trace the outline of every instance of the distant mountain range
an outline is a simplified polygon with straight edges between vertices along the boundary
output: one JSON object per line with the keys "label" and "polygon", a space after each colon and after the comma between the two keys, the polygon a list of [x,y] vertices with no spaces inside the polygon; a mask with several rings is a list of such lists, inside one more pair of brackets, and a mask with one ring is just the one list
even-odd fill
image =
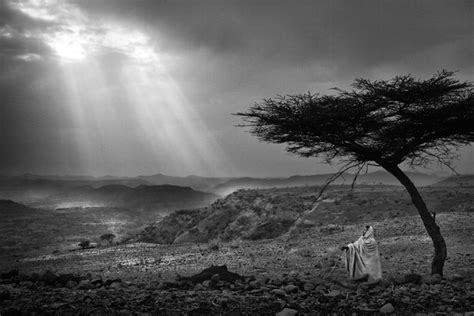
{"label": "distant mountain range", "polygon": [[438,186],[445,187],[450,186],[448,187],[457,186],[463,186],[465,187],[474,186],[474,175],[459,175],[457,176],[452,176],[434,184],[434,186]]}
{"label": "distant mountain range", "polygon": [[99,188],[88,187],[90,186],[70,188],[60,193],[49,198],[51,204],[64,208],[84,205],[101,207],[105,206],[114,207],[121,207],[133,210],[146,212],[150,211],[163,213],[178,209],[187,208],[196,208],[205,206],[216,200],[218,196],[211,193],[196,191],[188,187],[183,187],[171,185],[141,185],[134,188],[123,185],[107,185]]}
{"label": "distant mountain range", "polygon": [[[333,175],[331,174],[321,174],[319,175],[293,176],[286,178],[242,178],[232,179],[217,185],[212,188],[212,192],[222,195],[228,194],[238,189],[265,188],[277,187],[275,188],[313,185],[324,185],[328,179]],[[359,175],[355,184],[364,185],[400,185],[400,182],[393,176],[387,172],[383,171],[375,171],[375,172]],[[425,186],[434,184],[444,179],[435,175],[431,175],[415,172],[405,172],[417,186]],[[349,185],[353,182],[354,174],[345,173],[332,184],[338,185],[345,184]]]}
{"label": "distant mountain range", "polygon": [[[0,177],[0,199],[7,199],[22,203],[29,206],[49,209],[83,207],[118,207],[125,208],[135,211],[166,213],[178,209],[203,207],[220,197],[212,193],[198,191],[188,187],[169,185],[154,185],[139,179],[83,179],[36,177],[29,175],[16,177]],[[133,187],[129,184],[140,184]]]}
{"label": "distant mountain range", "polygon": [[[107,176],[98,178],[85,176],[40,176],[29,174],[18,176],[0,176],[0,199],[9,199],[23,203],[30,206],[51,208],[56,207],[97,206],[106,206],[123,207],[140,210],[169,210],[200,207],[217,199],[216,195],[224,196],[239,189],[272,188],[324,185],[331,174],[307,175],[297,175],[289,177],[262,178],[244,177],[203,177],[197,176],[177,177],[158,174],[148,176],[128,177],[121,177]],[[405,172],[417,186],[440,185],[471,185],[474,181],[470,176],[452,177],[448,178],[416,172]],[[396,178],[384,171],[377,171],[359,175],[356,184],[361,185],[401,185]],[[354,175],[346,173],[333,183],[351,185]]]}

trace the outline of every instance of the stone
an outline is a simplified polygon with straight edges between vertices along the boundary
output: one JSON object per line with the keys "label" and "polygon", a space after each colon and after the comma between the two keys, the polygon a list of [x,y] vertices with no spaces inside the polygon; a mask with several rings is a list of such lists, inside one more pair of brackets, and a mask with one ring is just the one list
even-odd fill
{"label": "stone", "polygon": [[283,310],[275,314],[275,316],[293,316],[297,314],[297,310],[292,309],[288,308],[284,308]]}
{"label": "stone", "polygon": [[116,279],[110,279],[106,280],[104,284],[105,286],[109,286],[114,283],[121,283],[122,281],[122,280],[118,278]]}
{"label": "stone", "polygon": [[278,278],[274,279],[273,278],[272,283],[273,285],[280,286],[282,284],[282,280]]}
{"label": "stone", "polygon": [[287,293],[293,293],[298,291],[298,287],[294,285],[290,285],[292,284],[288,285],[284,287],[284,291]]}
{"label": "stone", "polygon": [[455,281],[461,281],[465,278],[461,275],[456,273],[454,275],[453,273],[450,277],[450,280]]}
{"label": "stone", "polygon": [[204,286],[200,283],[198,283],[194,286],[194,290],[196,291],[200,291],[204,290]]}
{"label": "stone", "polygon": [[4,287],[0,287],[0,301],[6,300],[10,299],[11,295],[10,291]]}
{"label": "stone", "polygon": [[425,283],[430,284],[439,284],[442,280],[442,276],[438,274],[434,274],[429,276],[428,276],[424,279]]}
{"label": "stone", "polygon": [[315,288],[314,284],[310,283],[311,282],[306,282],[303,287],[305,291],[309,292],[313,290]]}
{"label": "stone", "polygon": [[321,293],[324,293],[326,290],[326,286],[323,284],[318,284],[320,285],[316,286],[315,290]]}
{"label": "stone", "polygon": [[31,274],[29,278],[31,280],[29,281],[35,282],[39,280],[40,278],[39,274],[35,272]]}
{"label": "stone", "polygon": [[3,273],[0,275],[1,279],[10,279],[18,276],[19,275],[19,271],[17,269],[13,269],[8,272],[4,273]]}
{"label": "stone", "polygon": [[341,295],[341,291],[337,290],[334,290],[330,291],[327,295],[327,296],[332,297],[336,297],[340,295]]}
{"label": "stone", "polygon": [[220,281],[220,275],[218,274],[214,274],[213,276],[212,274],[211,281],[216,282]]}
{"label": "stone", "polygon": [[109,288],[116,289],[121,288],[122,284],[121,282],[114,282],[110,284],[109,287]]}
{"label": "stone", "polygon": [[422,278],[422,276],[418,274],[414,273],[409,273],[411,274],[406,274],[404,277],[404,282],[407,283],[414,283],[419,284],[421,282]]}
{"label": "stone", "polygon": [[47,271],[41,275],[40,280],[41,281],[45,282],[46,284],[53,285],[57,282],[59,281],[59,279],[58,275],[57,275],[52,272],[48,270],[49,271]]}
{"label": "stone", "polygon": [[209,288],[211,285],[211,281],[210,280],[206,280],[202,282],[203,286],[207,288]]}
{"label": "stone", "polygon": [[286,294],[286,292],[282,289],[274,289],[270,292],[278,296],[285,296]]}
{"label": "stone", "polygon": [[95,287],[90,281],[86,279],[87,280],[81,280],[77,286],[78,289],[86,290],[90,289],[94,289]]}
{"label": "stone", "polygon": [[99,286],[99,287],[103,285],[104,284],[102,279],[99,275],[99,277],[95,277],[91,280],[91,284],[96,285],[94,286]]}
{"label": "stone", "polygon": [[253,289],[258,289],[262,286],[261,285],[259,281],[251,281],[249,284],[250,288]]}
{"label": "stone", "polygon": [[25,281],[21,281],[19,284],[20,286],[25,287],[30,287],[34,285],[35,284],[31,281],[27,281],[29,280]]}
{"label": "stone", "polygon": [[390,314],[394,312],[395,310],[395,309],[391,303],[387,303],[389,304],[386,304],[379,309],[379,312],[383,314]]}

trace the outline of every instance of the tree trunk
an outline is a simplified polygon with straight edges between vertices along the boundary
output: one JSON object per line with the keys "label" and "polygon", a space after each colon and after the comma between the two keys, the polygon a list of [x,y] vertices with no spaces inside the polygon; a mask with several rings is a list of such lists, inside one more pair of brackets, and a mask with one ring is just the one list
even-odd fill
{"label": "tree trunk", "polygon": [[447,250],[445,241],[442,235],[441,235],[439,226],[436,224],[435,219],[428,210],[425,203],[416,187],[404,172],[396,165],[383,165],[384,168],[396,177],[407,190],[413,203],[417,209],[427,231],[432,240],[434,247],[434,256],[431,268],[431,274],[438,274],[443,275],[443,269],[447,254]]}

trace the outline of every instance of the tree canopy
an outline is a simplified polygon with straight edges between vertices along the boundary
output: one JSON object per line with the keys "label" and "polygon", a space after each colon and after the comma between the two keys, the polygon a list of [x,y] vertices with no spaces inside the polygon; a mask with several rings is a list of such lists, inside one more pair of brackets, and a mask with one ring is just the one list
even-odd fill
{"label": "tree canopy", "polygon": [[329,179],[327,184],[351,168],[357,169],[353,184],[364,167],[372,165],[384,168],[397,178],[408,192],[423,221],[425,227],[433,242],[435,252],[432,264],[432,274],[443,274],[443,267],[447,254],[445,241],[435,220],[435,214],[431,214],[414,184],[400,168],[399,164],[406,162],[411,166],[420,166],[435,161],[452,169],[451,162],[456,156],[456,149],[474,141],[474,85],[469,82],[460,82],[454,78],[454,72],[444,70],[425,80],[417,79],[410,75],[398,76],[390,80],[377,80],[357,79],[353,85],[353,90],[347,91],[335,88],[335,95],[321,95],[311,93],[281,96],[265,99],[251,107],[247,112],[236,114],[242,116],[251,133],[266,142],[287,144],[287,151],[306,157],[322,157],[329,163],[336,159],[344,163],[339,172]]}
{"label": "tree canopy", "polygon": [[330,163],[335,157],[346,161],[352,166],[371,161],[379,165],[388,164],[398,165],[405,160],[412,165],[422,165],[434,160],[449,166],[455,153],[453,149],[474,141],[474,130],[473,85],[468,82],[460,82],[455,79],[453,72],[443,71],[426,80],[419,80],[410,75],[398,76],[390,80],[373,81],[365,79],[356,79],[352,91],[337,90],[335,95],[303,94],[282,96],[266,99],[250,108],[249,112],[239,113],[251,128],[250,132],[263,141],[277,143],[286,143],[288,151],[305,157],[322,156]]}

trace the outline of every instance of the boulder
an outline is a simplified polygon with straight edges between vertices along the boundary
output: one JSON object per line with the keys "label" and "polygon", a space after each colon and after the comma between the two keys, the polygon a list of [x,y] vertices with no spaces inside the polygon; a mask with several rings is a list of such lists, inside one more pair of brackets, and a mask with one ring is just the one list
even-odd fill
{"label": "boulder", "polygon": [[89,280],[85,279],[86,280],[81,280],[77,286],[77,288],[83,290],[94,289],[95,287]]}
{"label": "boulder", "polygon": [[19,271],[17,269],[13,269],[8,272],[4,273],[3,273],[0,275],[1,279],[10,279],[18,276],[19,275]]}
{"label": "boulder", "polygon": [[327,295],[327,296],[332,297],[336,297],[340,295],[341,293],[341,291],[337,290],[334,290],[330,291]]}
{"label": "boulder", "polygon": [[226,264],[221,266],[212,266],[209,268],[205,269],[199,273],[194,275],[190,277],[183,277],[184,280],[190,280],[193,284],[200,283],[206,280],[210,280],[214,277],[215,278],[219,277],[219,280],[227,282],[234,282],[237,280],[243,280],[244,278],[238,274],[228,271]]}
{"label": "boulder", "polygon": [[286,294],[285,290],[281,289],[274,289],[270,292],[273,293],[274,295],[281,296],[285,296]]}
{"label": "boulder", "polygon": [[11,294],[9,290],[8,289],[4,287],[0,287],[0,301],[7,300],[11,298]]}
{"label": "boulder", "polygon": [[386,304],[379,309],[379,312],[382,314],[390,314],[394,312],[395,310],[395,309],[391,303],[387,303],[389,304]]}
{"label": "boulder", "polygon": [[297,310],[292,309],[288,308],[284,308],[283,310],[275,314],[275,316],[293,316],[297,314]]}
{"label": "boulder", "polygon": [[298,287],[294,285],[290,284],[291,285],[288,285],[284,287],[284,291],[287,293],[293,293],[298,291]]}
{"label": "boulder", "polygon": [[434,275],[430,275],[424,278],[424,282],[428,284],[439,284],[441,282],[442,278],[442,276],[438,274],[432,274]]}
{"label": "boulder", "polygon": [[422,280],[422,276],[418,274],[414,273],[409,273],[411,274],[406,274],[404,277],[404,283],[411,283],[420,284]]}
{"label": "boulder", "polygon": [[456,274],[452,274],[449,279],[452,281],[463,281],[464,277],[462,275],[455,273]]}

